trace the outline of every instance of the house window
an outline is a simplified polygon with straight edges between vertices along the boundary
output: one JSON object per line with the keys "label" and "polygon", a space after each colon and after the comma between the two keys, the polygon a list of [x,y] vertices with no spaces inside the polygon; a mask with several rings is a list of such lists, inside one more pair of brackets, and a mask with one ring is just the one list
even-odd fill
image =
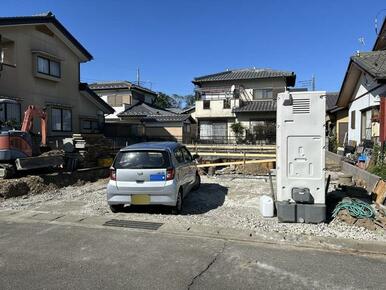
{"label": "house window", "polygon": [[38,73],[40,73],[59,78],[61,77],[61,70],[60,63],[58,62],[44,57],[38,56],[37,59],[37,69]]}
{"label": "house window", "polygon": [[51,116],[52,122],[52,131],[67,132],[73,131],[72,130],[72,112],[70,109],[58,108],[52,108],[52,118]]}
{"label": "house window", "polygon": [[107,97],[107,101],[110,106],[115,107],[119,107],[123,106],[123,102],[122,95],[110,95],[108,96]]}
{"label": "house window", "polygon": [[210,100],[204,100],[203,103],[203,109],[210,109]]}
{"label": "house window", "polygon": [[230,109],[231,107],[231,100],[229,99],[224,99],[223,102],[223,108],[226,109]]}
{"label": "house window", "polygon": [[372,135],[372,131],[371,112],[372,114],[371,110],[365,110],[367,111],[363,111],[361,117],[361,139],[364,140],[371,140]]}
{"label": "house window", "polygon": [[9,125],[15,126],[20,125],[21,117],[21,108],[20,103],[14,102],[12,101],[8,103],[6,102],[0,104],[0,124],[5,122],[9,122],[10,124]]}
{"label": "house window", "polygon": [[267,99],[272,99],[273,97],[273,93],[272,89],[254,89],[253,92],[253,98],[254,100]]}
{"label": "house window", "polygon": [[84,130],[90,131],[89,130],[95,131],[99,131],[99,127],[98,122],[97,120],[81,120],[82,128]]}

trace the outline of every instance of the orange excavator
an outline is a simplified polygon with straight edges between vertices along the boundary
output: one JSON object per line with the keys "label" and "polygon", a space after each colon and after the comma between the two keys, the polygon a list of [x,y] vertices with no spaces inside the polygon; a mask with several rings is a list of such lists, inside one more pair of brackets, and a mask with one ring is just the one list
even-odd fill
{"label": "orange excavator", "polygon": [[[17,131],[10,123],[4,122],[0,127],[0,178],[8,178],[12,177],[16,170],[27,170],[60,166],[63,162],[63,156],[39,156],[42,151],[49,151],[46,143],[47,141],[47,115],[45,109],[41,110],[31,104],[25,111],[21,129]],[[41,145],[34,144],[33,139],[30,132],[33,126],[33,120],[36,116],[40,118],[41,132]],[[15,101],[2,99],[4,100],[0,100],[0,105]]]}

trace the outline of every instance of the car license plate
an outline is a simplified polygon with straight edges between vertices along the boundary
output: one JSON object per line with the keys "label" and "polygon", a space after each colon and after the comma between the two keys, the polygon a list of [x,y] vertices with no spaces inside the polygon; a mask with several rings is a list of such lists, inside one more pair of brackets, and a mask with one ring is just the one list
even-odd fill
{"label": "car license plate", "polygon": [[138,194],[136,195],[132,195],[131,198],[131,204],[136,205],[146,205],[150,203],[150,196],[146,194]]}

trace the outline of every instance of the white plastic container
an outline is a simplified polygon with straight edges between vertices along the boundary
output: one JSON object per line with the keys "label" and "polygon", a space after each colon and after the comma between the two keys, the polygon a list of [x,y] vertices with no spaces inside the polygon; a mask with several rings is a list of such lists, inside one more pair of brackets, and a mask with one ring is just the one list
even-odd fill
{"label": "white plastic container", "polygon": [[274,216],[274,205],[273,198],[267,195],[264,195],[260,197],[260,212],[263,217],[265,217],[269,218]]}

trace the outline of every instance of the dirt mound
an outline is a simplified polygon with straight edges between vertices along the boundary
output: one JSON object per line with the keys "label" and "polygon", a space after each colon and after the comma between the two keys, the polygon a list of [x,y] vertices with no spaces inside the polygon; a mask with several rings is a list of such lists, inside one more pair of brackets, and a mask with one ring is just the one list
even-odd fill
{"label": "dirt mound", "polygon": [[42,193],[58,188],[55,184],[46,184],[43,178],[38,176],[27,176],[29,177],[18,178],[20,179],[2,180],[1,182],[0,193],[0,197],[7,198],[29,194],[38,194]]}
{"label": "dirt mound", "polygon": [[52,191],[64,187],[71,185],[81,186],[87,182],[92,182],[102,178],[107,178],[109,171],[105,167],[93,170],[87,170],[72,172],[66,172],[50,174],[28,176],[16,179],[8,179],[0,180],[0,197],[7,198],[30,194],[34,195]]}

